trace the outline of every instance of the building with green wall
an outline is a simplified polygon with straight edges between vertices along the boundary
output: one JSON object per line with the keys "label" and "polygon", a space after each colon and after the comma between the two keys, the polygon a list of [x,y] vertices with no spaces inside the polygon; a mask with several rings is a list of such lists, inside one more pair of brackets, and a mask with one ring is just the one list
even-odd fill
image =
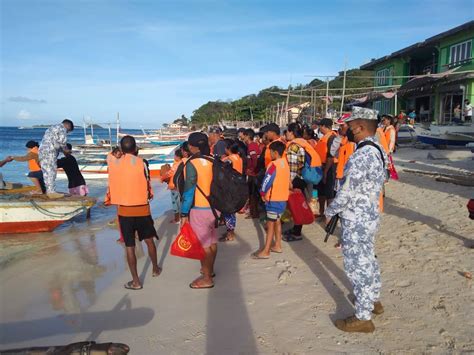
{"label": "building with green wall", "polygon": [[427,122],[448,123],[454,119],[454,107],[459,104],[464,109],[464,99],[474,102],[474,65],[473,61],[474,51],[474,20],[378,59],[374,59],[370,62],[361,66],[361,70],[373,70],[375,74],[374,84],[376,95],[371,95],[371,99],[362,104],[379,110],[381,114],[396,114],[401,110],[409,111],[416,110],[418,122]]}

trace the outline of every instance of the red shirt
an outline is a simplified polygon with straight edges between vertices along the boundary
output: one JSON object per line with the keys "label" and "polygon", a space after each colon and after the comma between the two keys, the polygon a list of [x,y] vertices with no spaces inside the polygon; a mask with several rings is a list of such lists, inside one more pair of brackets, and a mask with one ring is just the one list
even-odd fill
{"label": "red shirt", "polygon": [[257,168],[257,161],[261,153],[260,147],[258,143],[254,142],[251,142],[247,147],[247,175],[250,176],[257,176],[258,173]]}

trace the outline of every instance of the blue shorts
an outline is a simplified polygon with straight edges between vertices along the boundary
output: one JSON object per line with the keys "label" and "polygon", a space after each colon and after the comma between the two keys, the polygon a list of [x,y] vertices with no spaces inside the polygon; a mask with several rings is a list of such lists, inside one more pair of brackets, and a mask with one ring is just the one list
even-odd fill
{"label": "blue shorts", "polygon": [[281,218],[281,216],[284,212],[285,211],[287,202],[285,201],[270,201],[265,203],[266,215],[267,219],[271,221],[275,221]]}

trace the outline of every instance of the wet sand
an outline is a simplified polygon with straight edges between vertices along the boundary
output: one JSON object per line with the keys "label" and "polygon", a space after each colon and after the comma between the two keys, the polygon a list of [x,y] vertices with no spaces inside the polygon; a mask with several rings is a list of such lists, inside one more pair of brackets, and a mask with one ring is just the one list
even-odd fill
{"label": "wet sand", "polygon": [[58,246],[46,244],[1,266],[1,348],[57,344],[86,340],[125,342],[130,345],[132,354],[163,353],[167,354],[302,353],[362,352],[367,353],[437,353],[474,351],[474,319],[471,311],[474,300],[472,281],[461,275],[465,271],[474,272],[474,222],[467,217],[466,202],[473,195],[472,188],[439,182],[433,178],[403,172],[404,167],[412,169],[463,169],[474,172],[473,162],[466,157],[432,161],[426,158],[428,151],[401,148],[396,159],[401,181],[391,181],[387,187],[386,207],[377,241],[377,253],[382,272],[382,299],[386,313],[375,317],[376,332],[372,334],[349,334],[341,332],[333,326],[333,320],[353,314],[353,308],[347,297],[351,288],[344,274],[340,250],[334,248],[335,237],[325,244],[322,224],[303,227],[304,241],[284,244],[284,254],[273,254],[270,260],[253,260],[248,256],[263,242],[264,232],[261,223],[238,217],[236,242],[220,243],[216,267],[216,288],[208,290],[191,290],[187,285],[199,274],[198,262],[168,255],[169,246],[177,231],[177,226],[169,223],[172,214],[158,218],[155,224],[161,239],[158,243],[159,257],[164,272],[157,278],[152,278],[150,264],[143,255],[139,260],[139,272],[145,288],[140,291],[125,290],[122,285],[130,279],[122,249],[115,241],[117,232],[107,227],[71,237],[70,231],[46,238],[58,238]]}

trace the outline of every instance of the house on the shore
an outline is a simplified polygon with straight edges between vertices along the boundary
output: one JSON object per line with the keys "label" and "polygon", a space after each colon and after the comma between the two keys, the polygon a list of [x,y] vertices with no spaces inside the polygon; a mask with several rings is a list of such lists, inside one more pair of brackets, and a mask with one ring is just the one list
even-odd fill
{"label": "house on the shore", "polygon": [[359,69],[374,71],[374,92],[359,100],[360,105],[370,107],[379,110],[381,114],[396,114],[402,109],[407,111],[415,109],[418,122],[428,122],[447,123],[453,120],[453,112],[456,105],[460,104],[463,110],[465,98],[474,102],[474,65],[473,61],[474,47],[474,20],[392,53],[363,65]]}

